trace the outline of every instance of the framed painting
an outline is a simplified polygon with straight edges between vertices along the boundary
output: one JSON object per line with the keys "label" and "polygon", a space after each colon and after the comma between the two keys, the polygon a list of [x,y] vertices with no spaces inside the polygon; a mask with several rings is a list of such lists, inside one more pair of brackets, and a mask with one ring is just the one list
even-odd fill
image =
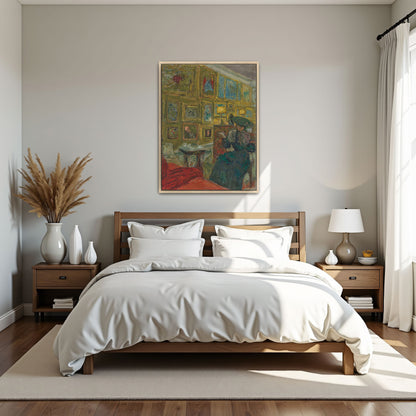
{"label": "framed painting", "polygon": [[179,119],[179,106],[178,102],[171,101],[167,101],[166,106],[166,117],[168,122],[177,122]]}
{"label": "framed painting", "polygon": [[196,141],[198,138],[198,126],[197,124],[189,123],[184,123],[183,126],[183,133],[182,137],[183,141]]}
{"label": "framed painting", "polygon": [[213,122],[213,103],[209,101],[202,101],[202,119],[203,123],[209,123],[209,124]]}
{"label": "framed painting", "polygon": [[199,106],[197,105],[187,104],[183,104],[183,121],[189,121],[198,120],[199,118]]}
{"label": "framed painting", "polygon": [[259,189],[259,164],[258,105],[259,77],[258,62],[159,62],[159,193],[257,193]]}
{"label": "framed painting", "polygon": [[167,126],[167,130],[166,135],[169,140],[177,139],[178,137],[178,127],[174,125],[175,126]]}
{"label": "framed painting", "polygon": [[210,139],[212,136],[212,128],[205,128],[204,131],[204,137],[208,139]]}

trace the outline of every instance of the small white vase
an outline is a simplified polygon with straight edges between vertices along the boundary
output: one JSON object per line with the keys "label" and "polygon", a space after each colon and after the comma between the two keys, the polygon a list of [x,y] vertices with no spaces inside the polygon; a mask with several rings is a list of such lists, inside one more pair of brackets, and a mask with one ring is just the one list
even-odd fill
{"label": "small white vase", "polygon": [[72,232],[70,236],[69,245],[69,263],[72,264],[76,265],[81,263],[82,259],[82,240],[78,225],[74,225],[73,231]]}
{"label": "small white vase", "polygon": [[97,256],[96,252],[94,248],[93,241],[89,241],[87,250],[86,251],[84,255],[84,262],[87,264],[95,264],[97,260]]}
{"label": "small white vase", "polygon": [[325,259],[325,263],[328,265],[336,265],[338,263],[338,259],[334,253],[333,254],[333,250],[329,250],[329,252]]}
{"label": "small white vase", "polygon": [[67,247],[66,242],[61,230],[62,227],[62,223],[46,223],[47,232],[46,233],[42,240],[40,248],[41,254],[47,264],[60,264],[64,259],[67,251]]}

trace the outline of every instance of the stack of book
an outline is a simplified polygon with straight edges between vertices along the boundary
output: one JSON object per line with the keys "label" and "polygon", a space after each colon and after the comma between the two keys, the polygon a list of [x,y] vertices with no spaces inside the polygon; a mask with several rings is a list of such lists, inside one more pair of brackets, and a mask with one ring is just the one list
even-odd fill
{"label": "stack of book", "polygon": [[374,308],[373,299],[372,297],[359,296],[355,297],[351,296],[346,296],[346,299],[349,304],[355,309],[372,309]]}
{"label": "stack of book", "polygon": [[74,301],[72,297],[68,297],[70,298],[54,298],[52,307],[55,309],[72,309],[74,306]]}

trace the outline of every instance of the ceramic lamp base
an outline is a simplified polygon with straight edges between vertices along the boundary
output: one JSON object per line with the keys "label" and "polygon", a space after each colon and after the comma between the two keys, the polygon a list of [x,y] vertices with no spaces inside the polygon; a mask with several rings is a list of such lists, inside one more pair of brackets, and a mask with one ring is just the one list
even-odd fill
{"label": "ceramic lamp base", "polygon": [[348,265],[353,263],[355,259],[356,255],[356,250],[349,240],[349,233],[343,233],[343,239],[341,243],[339,245],[336,250],[336,255],[338,258],[341,264]]}

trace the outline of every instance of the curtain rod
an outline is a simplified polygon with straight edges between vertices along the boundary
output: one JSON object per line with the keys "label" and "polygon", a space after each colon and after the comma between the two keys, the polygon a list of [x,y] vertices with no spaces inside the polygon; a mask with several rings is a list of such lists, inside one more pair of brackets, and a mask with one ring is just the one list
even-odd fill
{"label": "curtain rod", "polygon": [[377,38],[378,41],[384,37],[385,35],[398,26],[406,21],[408,21],[412,15],[413,16],[416,12],[416,9],[415,9],[412,11],[389,28],[384,32],[383,33],[378,35]]}

